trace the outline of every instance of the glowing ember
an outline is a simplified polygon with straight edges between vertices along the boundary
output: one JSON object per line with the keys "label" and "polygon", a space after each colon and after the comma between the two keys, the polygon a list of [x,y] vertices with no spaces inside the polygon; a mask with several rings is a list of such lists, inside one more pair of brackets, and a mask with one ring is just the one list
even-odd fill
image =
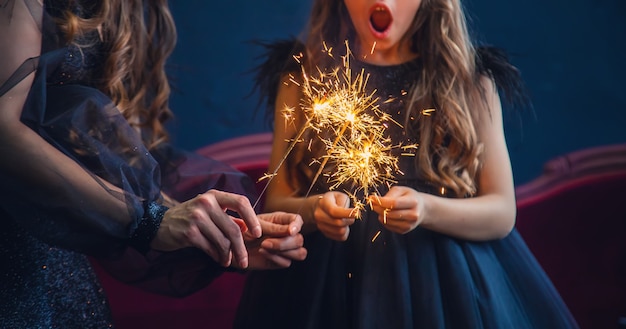
{"label": "glowing ember", "polygon": [[[320,164],[319,168],[312,180],[306,196],[310,194],[312,188],[321,175],[327,180],[330,190],[343,189],[350,197],[359,217],[366,204],[367,197],[372,194],[378,194],[377,186],[390,186],[396,182],[394,174],[399,173],[398,158],[392,154],[391,149],[398,148],[404,150],[415,149],[418,145],[392,145],[391,139],[386,136],[385,132],[390,123],[401,126],[388,115],[379,109],[379,98],[375,96],[376,89],[369,93],[366,90],[369,74],[361,70],[355,74],[350,67],[351,52],[346,41],[346,55],[342,56],[343,66],[326,71],[317,67],[317,75],[309,75],[301,64],[301,75],[298,80],[292,75],[289,80],[301,87],[303,95],[300,105],[306,120],[296,136],[287,142],[291,144],[273,172],[261,178],[272,180],[296,143],[306,142],[310,146],[314,138],[318,138],[325,147],[325,152],[320,152],[321,156],[313,161]],[[286,107],[283,112],[286,125],[294,122],[293,108]],[[332,50],[324,42],[323,47],[326,54],[332,58]],[[335,170],[322,175],[324,169],[329,162]],[[314,131],[314,135],[309,141],[304,138],[306,131]],[[298,55],[293,57],[299,64],[303,55]],[[430,115],[431,109],[422,111],[422,115]],[[394,100],[388,99],[384,103]]]}

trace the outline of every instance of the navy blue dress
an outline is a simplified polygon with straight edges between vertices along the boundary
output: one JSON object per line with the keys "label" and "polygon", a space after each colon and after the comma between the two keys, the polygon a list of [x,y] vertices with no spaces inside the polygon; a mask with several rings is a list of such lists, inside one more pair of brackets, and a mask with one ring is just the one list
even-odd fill
{"label": "navy blue dress", "polygon": [[[404,235],[387,231],[377,219],[378,214],[370,211],[352,225],[348,240],[344,242],[330,240],[318,231],[305,236],[305,246],[308,251],[307,260],[293,263],[289,269],[249,273],[239,308],[235,328],[342,328],[382,328],[405,329],[430,328],[546,328],[577,328],[576,323],[556,290],[515,229],[505,239],[482,242],[471,242],[451,237],[419,227]],[[369,88],[377,88],[378,96],[385,100],[389,96],[400,100],[380,106],[398,122],[403,122],[404,114],[402,90],[406,90],[419,79],[420,64],[417,60],[406,64],[382,67],[353,61],[356,73],[362,68],[371,75],[368,84]],[[414,158],[399,156],[399,166],[404,175],[396,175],[400,180],[397,184],[432,194],[439,194],[440,189],[421,180],[415,172]],[[492,50],[482,49],[480,67],[487,74],[492,75],[497,82],[503,82],[497,67],[482,67],[497,56]],[[398,142],[415,143],[399,126],[391,125],[388,130],[395,146]],[[384,187],[379,189],[383,196],[386,191]]]}
{"label": "navy blue dress", "polygon": [[[133,237],[146,218],[156,219],[163,211],[161,191],[177,200],[184,201],[212,188],[243,194],[253,190],[252,182],[243,174],[219,162],[176,149],[165,143],[149,151],[144,145],[141,137],[130,125],[108,97],[97,89],[105,53],[97,33],[83,35],[79,41],[85,48],[66,44],[53,19],[68,9],[83,17],[89,16],[93,1],[46,1],[42,21],[37,23],[42,33],[42,51],[39,57],[28,59],[5,81],[0,81],[0,98],[34,71],[35,78],[22,111],[21,121],[35,133],[13,141],[17,146],[14,153],[1,155],[4,161],[0,171],[0,314],[0,328],[108,328],[113,326],[106,297],[86,255],[93,256],[118,279],[153,292],[183,297],[202,288],[225,270],[202,251],[190,248],[164,253],[140,248]],[[42,8],[38,0],[9,0],[0,6],[3,22],[11,24],[13,8],[27,8],[35,16]],[[11,160],[18,166],[3,166]]]}

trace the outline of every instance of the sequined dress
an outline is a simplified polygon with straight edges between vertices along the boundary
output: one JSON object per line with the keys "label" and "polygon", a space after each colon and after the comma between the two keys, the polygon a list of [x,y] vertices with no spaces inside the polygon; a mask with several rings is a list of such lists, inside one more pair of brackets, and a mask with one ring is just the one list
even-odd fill
{"label": "sequined dress", "polygon": [[[19,39],[36,30],[42,37],[41,55],[31,59],[17,55],[22,63],[6,80],[0,79],[0,105],[10,107],[22,79],[36,72],[21,113],[21,121],[27,128],[20,137],[4,144],[0,162],[0,300],[0,328],[108,328],[113,326],[106,297],[86,255],[92,256],[120,280],[157,293],[180,296],[189,294],[205,286],[224,270],[204,254],[193,248],[164,253],[139,248],[134,242],[137,232],[146,219],[162,218],[161,190],[180,202],[212,188],[244,194],[254,187],[246,176],[219,162],[179,150],[166,143],[148,152],[138,133],[132,128],[107,96],[95,88],[103,66],[103,51],[97,33],[82,36],[80,42],[84,47],[66,44],[53,19],[69,9],[80,16],[88,16],[93,2],[45,1],[44,8],[38,0],[10,0],[0,3],[0,32]],[[0,48],[4,51],[19,41],[0,38]],[[14,23],[22,32],[11,34]]]}
{"label": "sequined dress", "polygon": [[[430,328],[577,328],[575,321],[550,281],[533,256],[516,230],[504,239],[484,242],[472,242],[455,238],[419,227],[404,235],[391,232],[382,226],[376,213],[370,211],[350,227],[350,234],[346,242],[338,242],[327,238],[318,231],[305,235],[305,246],[308,251],[307,260],[292,264],[291,268],[268,272],[251,273],[248,277],[234,328],[305,328],[367,329],[382,328],[405,329]],[[353,60],[354,73],[364,69],[370,76],[368,84],[371,91],[375,87],[381,100],[392,98],[398,101],[379,105],[398,122],[404,122],[405,91],[420,78],[420,63],[418,59],[412,62],[391,66],[377,66]],[[440,188],[426,183],[416,174],[414,157],[399,156],[399,165],[402,175],[397,173],[398,185],[407,186],[421,192],[440,194]],[[390,124],[388,130],[394,145],[415,143],[400,126]],[[378,188],[382,195],[387,191],[384,186]],[[487,67],[484,72],[498,69]]]}

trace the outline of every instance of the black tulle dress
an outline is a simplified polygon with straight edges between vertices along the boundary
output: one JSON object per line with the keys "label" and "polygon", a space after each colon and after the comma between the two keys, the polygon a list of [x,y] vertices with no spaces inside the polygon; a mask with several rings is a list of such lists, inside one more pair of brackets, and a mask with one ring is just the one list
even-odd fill
{"label": "black tulle dress", "polygon": [[[308,251],[307,259],[302,262],[295,262],[287,269],[249,274],[236,319],[236,328],[336,328],[379,328],[402,329],[433,328],[532,328],[536,329],[577,328],[576,323],[556,290],[515,229],[505,239],[483,242],[471,242],[451,237],[419,227],[404,235],[386,230],[378,220],[375,212],[366,212],[361,221],[357,221],[351,226],[348,240],[344,242],[331,241],[318,231],[305,236],[305,246]],[[369,88],[376,88],[378,96],[383,100],[389,97],[399,100],[380,106],[398,122],[404,121],[403,94],[420,76],[420,59],[404,64],[384,67],[353,61],[355,73],[362,68],[371,75],[368,84]],[[486,74],[491,75],[499,86],[514,92],[519,86],[511,67],[499,51],[491,48],[481,48],[477,59],[478,67]],[[428,193],[440,194],[440,188],[426,183],[417,176],[413,157],[399,156],[399,166],[404,175],[397,174],[398,184]],[[401,127],[391,124],[387,130],[394,143],[414,144]],[[281,58],[279,45],[270,52],[268,63]],[[385,187],[378,189],[384,195]]]}
{"label": "black tulle dress", "polygon": [[[0,23],[4,30],[28,20],[42,33],[42,56],[26,60],[6,81],[0,81],[0,104],[11,104],[15,87],[32,72],[36,74],[21,115],[21,122],[28,127],[19,138],[3,142],[0,166],[0,328],[108,328],[113,326],[106,298],[90,265],[87,255],[95,256],[116,278],[154,292],[172,295],[185,295],[200,289],[224,270],[206,255],[192,248],[162,254],[145,248],[146,223],[159,220],[166,208],[161,205],[161,190],[181,202],[212,188],[239,193],[250,191],[253,186],[246,176],[219,162],[177,150],[166,143],[148,152],[138,133],[131,128],[109,98],[95,88],[102,66],[102,50],[97,35],[88,35],[80,42],[87,47],[66,46],[52,19],[68,8],[80,15],[89,15],[89,7],[66,1],[45,1],[45,8],[36,0],[11,0],[0,3]],[[10,40],[0,40],[3,51],[9,46]]]}

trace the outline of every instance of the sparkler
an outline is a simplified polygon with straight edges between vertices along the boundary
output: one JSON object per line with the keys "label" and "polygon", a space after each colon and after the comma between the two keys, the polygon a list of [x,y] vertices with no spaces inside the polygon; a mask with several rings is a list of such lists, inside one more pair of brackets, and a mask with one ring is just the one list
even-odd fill
{"label": "sparkler", "polygon": [[[290,143],[285,154],[273,172],[260,178],[272,180],[297,143],[306,143],[310,146],[315,138],[319,138],[326,151],[318,158],[312,160],[320,165],[305,196],[309,195],[320,176],[326,177],[330,190],[342,188],[350,197],[358,218],[370,194],[377,194],[377,186],[385,185],[390,186],[396,182],[394,175],[401,172],[398,167],[398,158],[391,153],[392,149],[399,148],[405,150],[418,147],[415,145],[393,145],[391,139],[384,134],[389,124],[402,126],[379,108],[379,98],[375,96],[376,90],[367,93],[366,87],[370,75],[362,69],[355,73],[350,66],[351,51],[346,41],[346,54],[341,56],[342,66],[327,71],[317,68],[317,75],[309,75],[302,64],[300,80],[291,74],[289,81],[299,86],[303,94],[300,105],[304,115],[305,121],[294,138],[286,142]],[[294,123],[293,108],[286,107],[283,112],[286,124]],[[322,173],[329,162],[333,165],[334,172]],[[332,50],[324,43],[324,53],[333,58]],[[314,132],[313,137],[307,140],[304,136],[307,131]],[[293,57],[301,65],[302,54]],[[269,184],[269,181],[261,193],[261,196]],[[385,103],[394,100],[388,99]]]}

